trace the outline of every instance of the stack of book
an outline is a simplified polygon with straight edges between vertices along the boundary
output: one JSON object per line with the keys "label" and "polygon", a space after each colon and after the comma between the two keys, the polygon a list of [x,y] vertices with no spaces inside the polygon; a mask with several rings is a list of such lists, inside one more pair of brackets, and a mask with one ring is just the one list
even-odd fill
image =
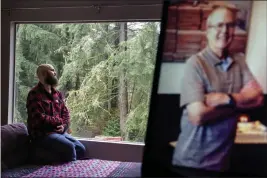
{"label": "stack of book", "polygon": [[202,35],[202,33],[198,31],[178,31],[177,36],[177,42],[176,51],[174,55],[174,60],[176,61],[189,59],[188,58],[200,51],[201,47]]}
{"label": "stack of book", "polygon": [[176,29],[177,27],[177,11],[178,7],[176,6],[170,6],[168,9],[168,18],[167,25],[167,29]]}
{"label": "stack of book", "polygon": [[247,41],[247,35],[245,31],[238,28],[237,28],[235,32],[235,35],[232,43],[230,47],[230,51],[238,53],[239,52],[245,53]]}
{"label": "stack of book", "polygon": [[193,7],[189,5],[182,5],[178,7],[178,11],[177,20],[178,30],[197,30],[200,28],[201,16],[200,18],[201,11],[200,7]]}
{"label": "stack of book", "polygon": [[165,38],[163,52],[163,60],[166,61],[171,61],[173,57],[173,53],[175,52],[176,48],[176,39],[177,33],[176,35],[176,30],[172,30],[168,29],[169,30],[166,30],[165,34]]}
{"label": "stack of book", "polygon": [[205,48],[207,45],[207,38],[205,33],[202,34],[201,46],[201,50]]}
{"label": "stack of book", "polygon": [[[203,49],[207,46],[207,41],[205,32],[206,28],[207,19],[212,11],[214,3],[201,3],[194,7],[191,2],[191,4],[182,4],[178,6],[170,6],[168,10],[168,16],[167,29],[165,32],[165,38],[163,50],[163,61],[184,61],[186,60]],[[235,37],[230,47],[230,51],[235,53],[240,52],[245,53],[247,40],[247,36],[246,32],[239,29],[236,29]]]}
{"label": "stack of book", "polygon": [[164,49],[164,52],[175,52],[176,42],[176,30],[167,30],[165,33]]}

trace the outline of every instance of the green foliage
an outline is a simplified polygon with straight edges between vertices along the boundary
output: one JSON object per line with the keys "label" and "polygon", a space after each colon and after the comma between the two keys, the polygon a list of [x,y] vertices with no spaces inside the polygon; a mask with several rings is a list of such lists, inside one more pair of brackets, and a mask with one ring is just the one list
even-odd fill
{"label": "green foliage", "polygon": [[[55,66],[56,70],[60,70],[60,63],[56,63],[61,59],[56,60],[59,56],[55,55],[55,50],[60,47],[61,43],[61,39],[57,35],[42,28],[37,25],[31,24],[20,24],[17,29],[16,42],[16,56],[15,63],[16,61],[15,70],[16,79],[15,77],[16,92],[16,101],[14,118],[15,122],[22,122],[26,123],[27,118],[26,107],[26,101],[27,95],[29,91],[38,81],[36,76],[36,72],[37,66],[43,63],[49,63]],[[51,28],[53,26],[47,25]],[[45,25],[42,26],[45,27]]]}
{"label": "green foliage", "polygon": [[105,136],[119,136],[121,135],[120,130],[120,121],[119,117],[114,116],[116,117],[111,117],[106,123],[106,125],[104,129],[103,128],[103,133],[101,133]]}
{"label": "green foliage", "polygon": [[125,74],[125,78],[128,98],[128,114],[126,120],[126,128],[127,134],[124,139],[135,141],[143,141],[145,133],[147,120],[151,89],[157,46],[159,23],[153,22],[148,23],[128,23],[128,40],[120,43],[118,41],[120,34],[119,23],[98,23],[76,24],[20,24],[17,31],[16,48],[16,83],[17,89],[16,94],[15,121],[26,122],[27,118],[26,107],[26,100],[28,91],[38,82],[35,74],[37,66],[43,63],[53,64],[57,71],[59,78],[59,84],[58,89],[62,91],[66,96],[66,103],[71,113],[71,128],[74,135],[79,136],[82,132],[87,131],[91,132],[93,136],[100,135],[117,136],[121,135],[120,128],[121,119],[117,101],[119,95],[118,90],[120,83],[118,82],[122,73]]}

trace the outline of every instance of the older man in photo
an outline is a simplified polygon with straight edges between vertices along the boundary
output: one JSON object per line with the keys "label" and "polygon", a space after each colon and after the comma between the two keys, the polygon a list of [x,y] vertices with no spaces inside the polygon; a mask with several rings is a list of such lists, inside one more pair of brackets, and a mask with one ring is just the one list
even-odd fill
{"label": "older man in photo", "polygon": [[[230,161],[230,154],[235,140],[238,118],[241,111],[249,108],[260,107],[263,103],[263,92],[260,86],[251,73],[245,61],[245,55],[230,53],[229,48],[234,38],[236,25],[236,11],[228,7],[220,6],[213,10],[207,20],[207,26],[206,35],[208,42],[206,48],[189,58],[185,65],[185,70],[182,86],[180,105],[183,109],[181,120],[181,132],[178,138],[174,152],[172,161],[173,165],[178,166],[191,167],[210,171],[223,172],[228,170]],[[193,172],[184,174],[192,176],[197,176],[198,174]]]}

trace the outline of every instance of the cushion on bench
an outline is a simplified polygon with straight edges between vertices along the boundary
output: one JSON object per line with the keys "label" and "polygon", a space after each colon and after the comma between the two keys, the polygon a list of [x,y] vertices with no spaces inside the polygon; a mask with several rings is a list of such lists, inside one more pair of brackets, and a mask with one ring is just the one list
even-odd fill
{"label": "cushion on bench", "polygon": [[16,124],[12,124],[1,126],[1,147],[2,163],[1,161],[2,166],[2,170],[4,169],[17,167],[27,163],[28,161],[29,149],[29,145],[30,141],[28,131],[26,125],[22,123],[14,123]]}

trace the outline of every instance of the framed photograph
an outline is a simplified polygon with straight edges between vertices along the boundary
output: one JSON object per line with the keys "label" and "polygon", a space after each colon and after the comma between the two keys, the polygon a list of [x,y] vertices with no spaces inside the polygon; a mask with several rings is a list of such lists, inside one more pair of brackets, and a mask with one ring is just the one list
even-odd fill
{"label": "framed photograph", "polygon": [[[267,175],[266,169],[267,161],[266,153],[267,139],[267,94],[263,96],[254,79],[260,79],[259,84],[263,86],[266,79],[266,51],[265,47],[266,25],[266,10],[264,2],[238,1],[190,1],[165,0],[162,12],[161,29],[159,41],[148,123],[145,144],[142,171],[145,177],[155,176],[178,177],[196,177],[200,176],[209,177],[228,177],[249,175],[253,177]],[[260,102],[247,102],[246,108],[236,105],[232,95],[244,92],[252,84],[256,87],[251,90],[258,93],[252,97]]]}

